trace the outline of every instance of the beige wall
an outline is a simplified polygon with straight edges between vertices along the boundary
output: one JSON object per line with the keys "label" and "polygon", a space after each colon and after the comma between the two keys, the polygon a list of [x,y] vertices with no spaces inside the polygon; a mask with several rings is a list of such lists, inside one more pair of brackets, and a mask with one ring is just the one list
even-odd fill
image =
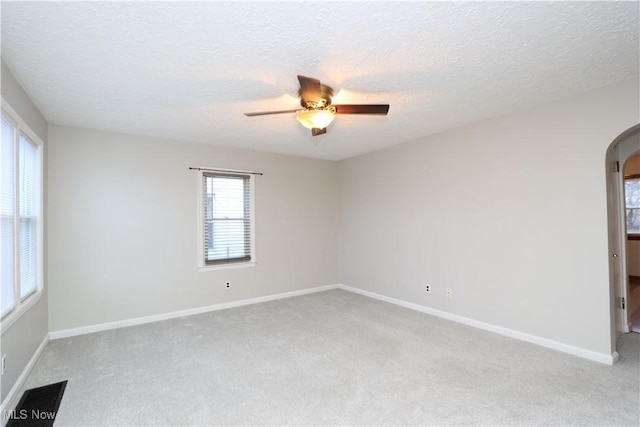
{"label": "beige wall", "polygon": [[[216,148],[211,146],[51,125],[49,129],[49,236],[50,330],[55,331],[200,307],[220,303],[333,284],[337,283],[336,193],[336,163],[253,151]],[[258,171],[265,174],[256,178],[256,267],[197,273],[197,172],[188,170],[191,165]],[[229,290],[225,286],[226,281],[232,282]]]}
{"label": "beige wall", "polygon": [[[2,354],[7,356],[6,370],[1,381],[1,397],[3,402],[41,343],[47,335],[48,330],[47,317],[47,283],[45,278],[43,295],[34,306],[7,329],[3,327],[0,346]],[[2,97],[31,129],[44,143],[44,162],[46,174],[47,145],[47,122],[17,82],[6,64],[2,60],[1,79],[1,87]],[[44,238],[45,244],[44,263],[45,275],[47,264],[46,242],[47,236],[46,209],[47,187],[46,179],[44,184],[45,210]]]}
{"label": "beige wall", "polygon": [[[639,122],[638,83],[634,81],[591,92],[575,99],[557,102],[346,160],[340,163],[339,276],[341,283],[402,300],[604,354],[611,354],[611,324],[609,287],[605,155],[607,148],[618,135]],[[453,298],[445,298],[445,287],[453,288]],[[424,293],[425,284],[431,284],[432,293]]]}
{"label": "beige wall", "polygon": [[[640,240],[627,240],[627,267],[629,275],[640,276]],[[624,166],[624,175],[635,175],[640,174],[640,155],[636,155],[628,159]]]}
{"label": "beige wall", "polygon": [[627,240],[627,266],[628,274],[632,276],[636,276],[640,277],[640,241],[636,240]]}
{"label": "beige wall", "polygon": [[624,166],[624,174],[625,176],[634,175],[639,175],[640,173],[640,154],[638,155],[634,155],[627,159]]}

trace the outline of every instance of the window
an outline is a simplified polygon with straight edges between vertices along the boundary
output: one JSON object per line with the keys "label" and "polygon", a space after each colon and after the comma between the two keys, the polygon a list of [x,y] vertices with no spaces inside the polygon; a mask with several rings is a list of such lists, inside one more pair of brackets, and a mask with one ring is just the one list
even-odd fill
{"label": "window", "polygon": [[0,181],[1,196],[0,201],[0,262],[2,286],[1,291],[1,312],[3,320],[10,314],[17,318],[20,313],[27,309],[29,300],[42,289],[41,254],[42,247],[41,232],[42,223],[41,144],[36,143],[36,138],[32,138],[27,135],[27,127],[23,126],[15,114],[10,114],[3,109],[1,120]]}
{"label": "window", "polygon": [[631,240],[640,240],[640,175],[634,175],[625,178],[625,197],[626,215],[627,237]]}
{"label": "window", "polygon": [[204,171],[202,175],[202,214],[203,218],[202,231],[202,250],[201,267],[256,261],[253,256],[253,238],[252,190],[253,177],[250,175],[230,173],[210,172]]}

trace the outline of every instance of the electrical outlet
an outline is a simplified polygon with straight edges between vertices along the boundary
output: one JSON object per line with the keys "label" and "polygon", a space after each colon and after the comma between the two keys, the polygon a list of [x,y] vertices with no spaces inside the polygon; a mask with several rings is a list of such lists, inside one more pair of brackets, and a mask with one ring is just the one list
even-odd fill
{"label": "electrical outlet", "polygon": [[445,291],[446,296],[450,298],[452,297],[452,288],[446,288]]}
{"label": "electrical outlet", "polygon": [[426,285],[425,288],[426,293],[430,293],[431,291],[430,285]]}
{"label": "electrical outlet", "polygon": [[226,288],[230,288],[230,283],[228,280],[226,283]]}
{"label": "electrical outlet", "polygon": [[6,354],[1,356],[1,374],[4,375],[6,368]]}

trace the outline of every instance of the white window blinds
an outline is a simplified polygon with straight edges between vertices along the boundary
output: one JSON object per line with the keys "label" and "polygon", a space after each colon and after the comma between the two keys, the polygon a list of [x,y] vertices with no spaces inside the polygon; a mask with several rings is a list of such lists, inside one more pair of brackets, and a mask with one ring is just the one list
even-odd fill
{"label": "white window blinds", "polygon": [[24,135],[20,135],[19,168],[19,240],[19,257],[20,265],[19,270],[20,295],[21,300],[37,290],[37,256],[38,224],[40,212],[40,164],[38,147]]}
{"label": "white window blinds", "polygon": [[0,204],[0,224],[1,244],[0,249],[1,267],[1,290],[2,294],[1,311],[3,316],[15,307],[15,280],[14,276],[15,264],[15,220],[16,216],[15,207],[16,190],[15,181],[16,172],[15,168],[16,158],[16,142],[17,128],[3,113],[1,123],[1,138],[0,165],[1,169],[0,178],[0,187],[1,193]]}
{"label": "white window blinds", "polygon": [[251,260],[251,217],[250,194],[250,176],[246,175],[224,174],[205,172],[203,176],[204,234],[204,263],[207,265]]}
{"label": "white window blinds", "polygon": [[0,184],[2,194],[0,198],[0,261],[2,283],[1,308],[3,317],[21,306],[21,302],[38,290],[41,275],[39,271],[41,212],[41,162],[39,146],[23,133],[17,124],[3,110],[1,119]]}

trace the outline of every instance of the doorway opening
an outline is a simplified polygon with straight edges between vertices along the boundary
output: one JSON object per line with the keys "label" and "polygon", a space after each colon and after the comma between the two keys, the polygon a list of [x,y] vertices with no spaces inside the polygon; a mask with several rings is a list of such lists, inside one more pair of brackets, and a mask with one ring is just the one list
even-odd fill
{"label": "doorway opening", "polygon": [[[631,272],[635,272],[636,265],[640,263],[640,252],[635,253],[635,245],[628,245],[627,220],[627,204],[625,198],[625,177],[624,167],[628,164],[633,166],[635,161],[628,163],[629,159],[640,152],[640,124],[625,131],[611,143],[606,155],[609,250],[610,296],[611,330],[611,347],[615,352],[617,339],[621,334],[631,332],[632,326],[631,318],[632,314],[630,303],[631,290],[637,291],[634,278],[630,281]],[[635,311],[638,298],[633,298]]]}
{"label": "doorway opening", "polygon": [[624,201],[626,224],[626,233],[625,237],[628,284],[629,288],[628,297],[628,320],[631,332],[640,333],[640,151],[637,151],[627,158],[622,169],[624,184]]}

